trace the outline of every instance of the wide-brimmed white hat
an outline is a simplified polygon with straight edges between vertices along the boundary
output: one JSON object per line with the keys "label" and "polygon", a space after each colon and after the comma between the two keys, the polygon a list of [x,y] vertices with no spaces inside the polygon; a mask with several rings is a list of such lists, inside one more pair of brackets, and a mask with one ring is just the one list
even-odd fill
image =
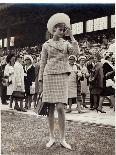
{"label": "wide-brimmed white hat", "polygon": [[86,59],[86,57],[85,56],[81,56],[78,58],[78,62],[79,61],[82,59]]}
{"label": "wide-brimmed white hat", "polygon": [[24,60],[28,59],[27,58],[31,60],[32,64],[33,63],[33,59],[31,55],[24,55]]}
{"label": "wide-brimmed white hat", "polygon": [[63,13],[57,13],[53,15],[52,15],[48,21],[47,26],[48,31],[52,34],[53,34],[53,29],[55,25],[59,23],[64,23],[69,29],[70,27],[70,20],[69,16]]}

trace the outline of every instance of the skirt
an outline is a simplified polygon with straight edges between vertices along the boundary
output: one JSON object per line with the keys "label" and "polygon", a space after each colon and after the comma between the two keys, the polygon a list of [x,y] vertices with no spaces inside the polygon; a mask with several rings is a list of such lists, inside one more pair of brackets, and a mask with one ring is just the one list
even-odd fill
{"label": "skirt", "polygon": [[115,95],[115,89],[111,87],[107,87],[103,88],[100,94],[100,96],[108,96]]}
{"label": "skirt", "polygon": [[77,98],[77,83],[72,81],[69,81],[68,86],[68,98]]}
{"label": "skirt", "polygon": [[67,104],[68,102],[68,74],[64,73],[65,74],[60,74],[44,75],[43,78],[43,93],[42,102],[47,103],[62,103]]}

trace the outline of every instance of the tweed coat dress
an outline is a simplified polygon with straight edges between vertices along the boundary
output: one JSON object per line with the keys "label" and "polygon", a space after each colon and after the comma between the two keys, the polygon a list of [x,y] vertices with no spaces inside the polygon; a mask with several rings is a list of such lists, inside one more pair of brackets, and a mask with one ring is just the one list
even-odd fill
{"label": "tweed coat dress", "polygon": [[42,80],[43,82],[43,96],[42,101],[46,103],[63,103],[67,104],[68,100],[68,76],[70,73],[70,71],[68,59],[69,54],[78,54],[79,48],[78,43],[75,41],[71,44],[67,41],[61,38],[59,41],[54,41],[51,39],[44,43],[42,48],[41,59],[39,76],[39,80]]}
{"label": "tweed coat dress", "polygon": [[71,66],[70,64],[70,66],[71,74],[69,75],[68,86],[68,98],[77,98],[77,67],[75,64]]}

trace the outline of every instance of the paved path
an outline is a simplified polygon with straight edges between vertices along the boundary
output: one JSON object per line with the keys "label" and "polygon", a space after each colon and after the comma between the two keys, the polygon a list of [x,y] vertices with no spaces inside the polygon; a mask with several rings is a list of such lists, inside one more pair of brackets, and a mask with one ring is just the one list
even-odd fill
{"label": "paved path", "polygon": [[[109,106],[105,106],[104,105],[103,110],[107,112],[106,113],[102,113],[98,112],[97,114],[97,111],[92,111],[88,109],[90,108],[86,109],[83,109],[84,113],[80,114],[78,112],[76,109],[76,105],[73,105],[72,110],[72,112],[67,114],[66,112],[66,120],[70,121],[74,121],[79,122],[86,124],[86,123],[88,124],[89,123],[94,125],[98,124],[97,125],[113,126],[114,128],[115,124],[115,113],[113,109],[109,109],[111,108]],[[14,111],[20,113],[32,115],[36,115],[33,110],[33,106],[32,105],[32,110],[28,110],[27,112],[19,112],[15,110],[10,110],[10,111]],[[4,105],[0,103],[0,106],[1,110],[7,110],[9,111],[9,105]],[[57,119],[57,113],[55,110],[55,116]]]}

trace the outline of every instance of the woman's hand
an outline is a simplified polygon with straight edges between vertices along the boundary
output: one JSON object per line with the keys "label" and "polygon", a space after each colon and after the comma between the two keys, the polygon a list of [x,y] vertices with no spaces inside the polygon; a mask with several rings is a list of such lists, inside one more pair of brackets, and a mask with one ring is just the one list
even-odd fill
{"label": "woman's hand", "polygon": [[68,34],[68,36],[73,37],[73,35],[71,29],[67,27],[65,33],[66,37]]}
{"label": "woman's hand", "polygon": [[89,73],[86,73],[85,76],[87,78],[89,78],[90,74],[89,76]]}
{"label": "woman's hand", "polygon": [[39,81],[39,94],[41,94],[43,90],[43,82],[41,81]]}

